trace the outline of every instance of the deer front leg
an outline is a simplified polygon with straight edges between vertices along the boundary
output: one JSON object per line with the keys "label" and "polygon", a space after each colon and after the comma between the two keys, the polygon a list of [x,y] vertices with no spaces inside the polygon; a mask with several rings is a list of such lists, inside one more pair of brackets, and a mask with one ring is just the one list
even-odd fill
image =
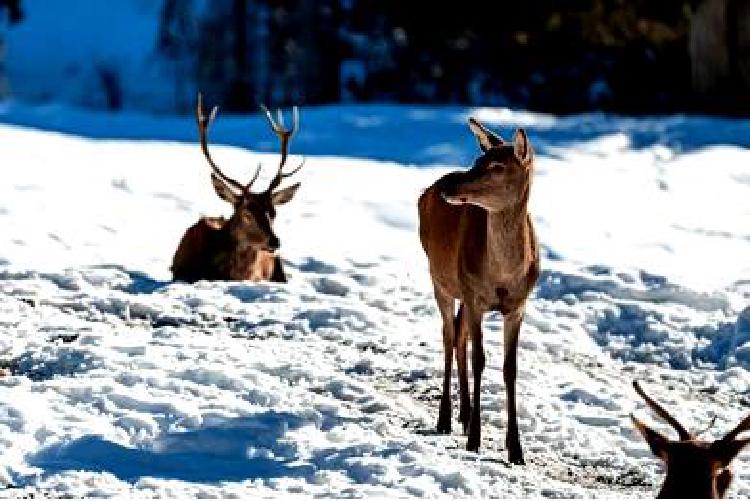
{"label": "deer front leg", "polygon": [[507,408],[507,424],[506,445],[511,463],[521,465],[525,464],[518,432],[516,409],[515,385],[517,370],[517,349],[522,317],[522,312],[513,312],[504,317],[504,359],[503,372],[507,398],[506,404]]}
{"label": "deer front leg", "polygon": [[477,452],[481,442],[481,379],[485,363],[485,356],[483,347],[481,325],[482,313],[472,308],[468,308],[464,313],[464,327],[471,340],[472,369],[474,385],[468,436],[467,441],[467,450]]}
{"label": "deer front leg", "polygon": [[454,339],[455,334],[454,329],[453,309],[454,303],[453,298],[448,295],[444,294],[435,285],[435,296],[442,319],[443,325],[442,332],[444,356],[444,372],[443,387],[437,425],[437,433],[450,434],[452,427],[451,383]]}
{"label": "deer front leg", "polygon": [[287,282],[286,276],[283,270],[282,262],[280,257],[276,256],[274,260],[273,270],[270,279],[271,282],[283,283]]}
{"label": "deer front leg", "polygon": [[461,304],[458,311],[455,322],[455,347],[459,380],[459,385],[460,405],[459,420],[463,426],[463,433],[467,435],[471,416],[471,404],[468,381],[467,360],[467,345],[468,333],[463,323],[464,309],[464,305]]}

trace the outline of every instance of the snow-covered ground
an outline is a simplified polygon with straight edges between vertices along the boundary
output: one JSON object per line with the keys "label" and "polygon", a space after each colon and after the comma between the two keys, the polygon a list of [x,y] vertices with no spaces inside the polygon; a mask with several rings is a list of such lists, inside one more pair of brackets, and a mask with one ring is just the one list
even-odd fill
{"label": "snow-covered ground", "polygon": [[[627,417],[633,411],[664,431],[668,428],[650,416],[629,385],[636,377],[691,429],[701,429],[718,416],[707,436],[720,436],[750,411],[750,150],[746,149],[750,122],[699,118],[627,119],[592,115],[566,118],[507,111],[382,106],[336,107],[302,110],[303,129],[292,150],[308,156],[297,198],[280,209],[276,225],[289,278],[287,285],[238,283],[171,284],[168,268],[181,233],[201,215],[229,211],[211,190],[207,167],[195,143],[191,119],[99,115],[56,106],[30,108],[16,104],[0,109],[0,287],[0,468],[1,496],[38,495],[238,496],[295,493],[335,496],[389,495],[394,496],[642,496],[655,493],[663,473]],[[447,169],[464,168],[476,151],[464,121],[470,111],[509,137],[515,125],[526,126],[539,151],[531,207],[543,250],[543,273],[527,308],[519,355],[519,422],[528,465],[517,468],[506,464],[501,320],[492,314],[485,323],[488,363],[483,388],[484,441],[480,455],[464,452],[465,437],[434,435],[442,368],[439,322],[417,233],[416,200],[420,192]],[[274,141],[258,117],[218,117],[215,136],[214,159],[237,177],[246,178],[260,159],[271,173],[278,157],[236,146],[272,152]],[[750,454],[737,459],[732,496],[750,497]]]}

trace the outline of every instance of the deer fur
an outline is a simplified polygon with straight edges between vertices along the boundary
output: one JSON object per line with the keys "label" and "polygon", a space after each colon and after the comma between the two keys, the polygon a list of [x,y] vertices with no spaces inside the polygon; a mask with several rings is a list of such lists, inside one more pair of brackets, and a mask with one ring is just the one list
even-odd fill
{"label": "deer fur", "polygon": [[634,381],[633,385],[636,391],[656,414],[672,426],[678,433],[678,440],[670,439],[648,426],[631,414],[632,421],[647,442],[652,452],[665,463],[666,476],[657,498],[723,498],[732,481],[731,462],[750,442],[750,438],[738,439],[738,435],[750,428],[750,416],[746,417],[737,427],[718,440],[713,441],[699,440],[697,434],[689,432],[659,404],[645,393],[638,382]]}
{"label": "deer fur", "polygon": [[[524,129],[517,130],[513,143],[507,143],[475,120],[470,118],[469,127],[478,140],[482,153],[469,171],[449,173],[438,180],[422,194],[418,203],[421,242],[429,262],[429,269],[443,326],[444,370],[443,389],[437,426],[439,433],[451,433],[451,399],[450,395],[452,364],[454,353],[458,364],[460,404],[459,419],[468,435],[467,450],[478,451],[481,439],[481,378],[485,363],[481,326],[483,314],[489,311],[500,311],[504,319],[504,380],[506,385],[508,426],[506,440],[510,461],[519,464],[524,462],[517,428],[515,393],[517,349],[525,303],[539,275],[539,257],[533,225],[527,209],[534,166],[533,150]],[[473,403],[469,394],[466,356],[468,340],[472,345]],[[456,300],[459,306],[454,316]]]}
{"label": "deer fur", "polygon": [[171,268],[175,280],[190,282],[201,280],[239,280],[287,282],[281,260],[277,253],[281,244],[272,227],[276,214],[276,207],[291,200],[299,187],[299,183],[274,192],[283,179],[297,172],[302,165],[287,174],[283,172],[288,153],[288,143],[298,128],[298,112],[294,107],[294,127],[290,130],[284,129],[280,122],[275,122],[268,111],[264,108],[267,119],[272,129],[281,140],[281,160],[277,173],[265,191],[257,193],[249,190],[260,172],[260,166],[250,182],[244,185],[225,175],[212,160],[208,147],[207,131],[216,114],[216,107],[208,117],[204,113],[201,96],[199,94],[196,114],[202,151],[212,169],[211,182],[217,195],[233,206],[234,212],[230,218],[218,217],[203,217],[186,231],[177,248]]}

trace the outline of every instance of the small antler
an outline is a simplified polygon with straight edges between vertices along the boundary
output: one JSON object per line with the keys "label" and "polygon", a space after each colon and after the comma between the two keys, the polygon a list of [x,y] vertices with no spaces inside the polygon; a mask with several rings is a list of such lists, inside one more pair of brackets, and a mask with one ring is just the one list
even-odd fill
{"label": "small antler", "polygon": [[673,417],[659,404],[647,395],[646,394],[641,387],[637,380],[632,382],[636,391],[644,400],[652,410],[674,428],[682,441],[689,440],[693,438],[691,434]]}
{"label": "small antler", "polygon": [[715,414],[714,414],[706,428],[703,429],[693,434],[695,438],[709,431],[714,425],[717,419],[717,415]]}
{"label": "small antler", "polygon": [[283,115],[280,109],[277,112],[277,120],[274,120],[272,114],[265,105],[261,104],[261,107],[273,132],[279,137],[281,158],[278,170],[275,176],[268,185],[267,192],[269,193],[279,186],[283,179],[291,176],[300,170],[304,164],[304,160],[296,168],[289,172],[285,173],[283,171],[288,155],[289,142],[299,130],[299,111],[296,105],[292,108],[292,114],[293,120],[291,129],[286,129],[284,123]]}
{"label": "small antler", "polygon": [[247,185],[243,185],[223,173],[211,158],[208,146],[208,129],[210,125],[214,120],[218,112],[218,106],[213,107],[210,114],[206,116],[203,104],[202,94],[198,92],[196,110],[196,118],[201,146],[202,151],[205,157],[212,169],[214,174],[221,180],[239,192],[247,192],[260,173],[260,164],[252,179]]}
{"label": "small antler", "polygon": [[258,178],[261,171],[261,164],[259,163],[253,176],[250,181],[246,184],[244,188],[244,192],[247,193],[249,192],[251,187],[253,184],[257,179]]}
{"label": "small antler", "polygon": [[724,443],[730,442],[743,432],[750,429],[750,415],[748,415],[741,423],[721,439],[721,442],[726,442]]}

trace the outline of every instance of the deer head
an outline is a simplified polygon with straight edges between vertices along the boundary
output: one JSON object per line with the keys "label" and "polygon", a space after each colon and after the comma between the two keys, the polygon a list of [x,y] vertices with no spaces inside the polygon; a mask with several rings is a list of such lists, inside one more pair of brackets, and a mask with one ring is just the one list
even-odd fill
{"label": "deer head", "polygon": [[672,440],[647,426],[631,414],[632,420],[649,445],[651,451],[665,463],[666,477],[658,498],[720,498],[724,496],[732,480],[732,474],[729,467],[731,462],[746,445],[750,444],[750,438],[737,439],[738,435],[750,428],[750,416],[746,417],[740,424],[721,439],[713,441],[704,441],[697,438],[700,433],[691,434],[659,404],[646,395],[638,382],[634,381],[633,385],[636,391],[656,414],[663,419],[677,431],[679,440]]}
{"label": "deer head", "polygon": [[534,155],[530,142],[524,129],[517,129],[512,144],[504,142],[502,138],[489,130],[472,117],[468,122],[470,129],[478,140],[482,155],[476,159],[472,168],[468,171],[451,176],[442,188],[442,194],[445,200],[453,204],[471,204],[479,206],[490,212],[499,212],[528,200]]}
{"label": "deer head", "polygon": [[293,124],[291,129],[285,129],[281,110],[278,111],[278,121],[274,120],[267,108],[262,108],[272,130],[280,139],[281,160],[276,174],[264,192],[252,192],[251,187],[258,177],[261,169],[260,164],[249,182],[242,184],[223,173],[212,159],[208,146],[208,130],[218,111],[218,107],[214,107],[209,115],[205,114],[201,95],[199,93],[196,110],[196,118],[200,137],[201,149],[212,170],[211,179],[216,194],[234,207],[234,212],[227,224],[231,235],[238,243],[272,252],[280,248],[280,242],[272,227],[276,214],[276,207],[291,200],[301,184],[297,183],[282,189],[277,189],[283,180],[300,170],[304,162],[289,172],[283,172],[288,155],[289,144],[299,127],[299,113],[297,107],[293,107]]}

